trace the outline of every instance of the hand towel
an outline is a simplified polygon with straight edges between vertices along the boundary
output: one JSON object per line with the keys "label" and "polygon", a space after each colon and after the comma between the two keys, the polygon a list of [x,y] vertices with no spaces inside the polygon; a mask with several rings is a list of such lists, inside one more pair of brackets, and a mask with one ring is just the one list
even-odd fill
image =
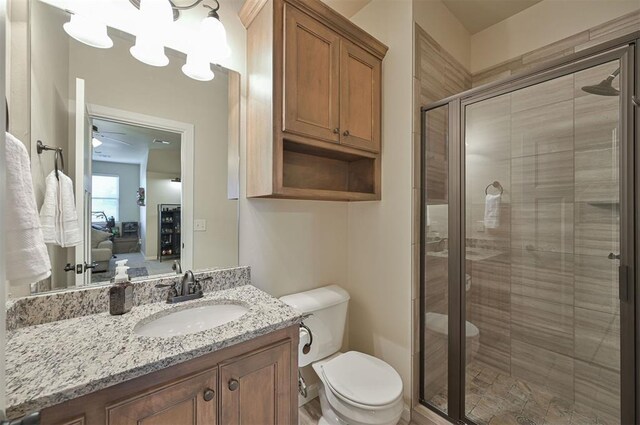
{"label": "hand towel", "polygon": [[7,279],[11,285],[30,284],[45,279],[51,275],[51,265],[46,246],[44,240],[35,199],[30,167],[30,158],[23,143],[10,134],[6,132],[6,203],[3,214],[5,222],[6,258]]}
{"label": "hand towel", "polygon": [[485,205],[484,224],[485,228],[494,229],[499,227],[500,223],[500,211],[501,197],[502,195],[498,194],[494,195],[490,194],[487,194],[485,200]]}
{"label": "hand towel", "polygon": [[62,247],[71,247],[80,244],[82,240],[75,203],[73,185],[72,180],[59,169],[57,178],[54,170],[49,174],[45,181],[45,196],[43,205],[40,212],[40,216],[45,242],[58,245]]}

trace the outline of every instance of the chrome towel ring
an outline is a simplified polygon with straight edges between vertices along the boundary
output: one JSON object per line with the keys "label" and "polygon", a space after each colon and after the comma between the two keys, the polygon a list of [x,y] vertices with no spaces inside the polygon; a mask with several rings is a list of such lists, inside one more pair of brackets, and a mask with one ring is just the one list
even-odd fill
{"label": "chrome towel ring", "polygon": [[499,190],[500,191],[500,195],[502,195],[504,191],[502,185],[497,181],[495,181],[490,184],[486,186],[485,191],[485,195],[488,195],[488,189],[491,187],[493,187]]}

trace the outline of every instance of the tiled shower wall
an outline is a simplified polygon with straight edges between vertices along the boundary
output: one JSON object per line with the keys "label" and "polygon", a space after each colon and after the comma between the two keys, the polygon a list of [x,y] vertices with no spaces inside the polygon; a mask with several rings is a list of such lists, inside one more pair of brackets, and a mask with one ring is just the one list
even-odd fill
{"label": "tiled shower wall", "polygon": [[[471,319],[485,335],[477,358],[502,369],[509,368],[511,375],[552,389],[568,400],[608,415],[616,423],[619,413],[619,337],[620,322],[617,288],[617,262],[606,258],[610,252],[618,253],[617,223],[611,220],[612,213],[617,216],[617,164],[612,166],[611,142],[617,119],[618,98],[588,96],[579,87],[597,83],[614,70],[618,65],[605,65],[554,81],[544,93],[533,87],[493,101],[485,110],[495,122],[492,128],[507,138],[506,128],[510,127],[511,169],[504,163],[493,168],[496,176],[507,189],[503,199],[511,208],[502,207],[512,228],[493,233],[495,238],[510,244],[509,255],[491,259],[481,266],[472,265],[473,283],[480,293],[472,293],[469,309]],[[471,82],[474,87],[524,71],[541,62],[561,57],[638,30],[640,23],[640,11],[629,14],[474,75]],[[500,136],[491,141],[487,151],[500,158]],[[487,167],[478,167],[477,181],[487,177],[480,175]],[[527,181],[536,170],[538,182]],[[474,212],[482,213],[474,199]],[[468,229],[478,230],[478,226],[470,223]],[[533,216],[533,202],[538,203]],[[482,217],[470,218],[477,223]]]}
{"label": "tiled shower wall", "polygon": [[[617,155],[612,146],[617,137],[619,98],[588,95],[580,87],[598,82],[615,70],[619,64],[614,62],[472,105],[467,110],[467,236],[472,240],[492,240],[498,254],[488,259],[471,263],[472,287],[467,305],[468,319],[480,329],[480,349],[476,358],[514,377],[542,387],[566,401],[606,413],[616,423],[619,409],[619,314],[617,296],[617,261],[607,258],[610,252],[619,253],[618,228],[618,182]],[[499,180],[505,189],[499,229],[484,229],[482,225],[485,182]]]}

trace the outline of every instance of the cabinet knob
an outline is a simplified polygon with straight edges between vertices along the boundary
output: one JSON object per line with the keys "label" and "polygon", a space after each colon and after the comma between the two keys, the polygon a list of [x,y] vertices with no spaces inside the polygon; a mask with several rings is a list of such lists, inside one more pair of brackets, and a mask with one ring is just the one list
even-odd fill
{"label": "cabinet knob", "polygon": [[334,128],[333,131],[334,134],[339,134],[339,128]]}
{"label": "cabinet knob", "polygon": [[344,136],[348,137],[350,134],[351,133],[347,130],[346,129],[343,133],[343,137]]}
{"label": "cabinet knob", "polygon": [[210,401],[214,398],[215,392],[211,389],[209,388],[205,390],[203,395],[203,399],[208,402],[209,401]]}
{"label": "cabinet knob", "polygon": [[230,391],[234,391],[238,389],[239,385],[239,382],[235,379],[231,379],[228,384],[228,387]]}

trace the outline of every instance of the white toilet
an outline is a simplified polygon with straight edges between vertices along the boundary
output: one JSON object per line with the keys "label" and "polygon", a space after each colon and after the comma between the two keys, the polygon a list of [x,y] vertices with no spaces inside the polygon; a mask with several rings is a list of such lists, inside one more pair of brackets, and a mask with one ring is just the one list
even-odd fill
{"label": "white toilet", "polygon": [[[344,353],[339,352],[343,338],[349,295],[345,290],[335,285],[282,297],[281,300],[304,314],[311,314],[304,322],[311,332],[311,337],[305,329],[301,327],[299,358],[299,368],[311,364],[321,380],[319,389],[322,414],[320,425],[394,425],[398,423],[403,409],[403,385],[400,376],[390,365],[375,357],[355,351]],[[310,342],[309,350],[302,350]]]}

